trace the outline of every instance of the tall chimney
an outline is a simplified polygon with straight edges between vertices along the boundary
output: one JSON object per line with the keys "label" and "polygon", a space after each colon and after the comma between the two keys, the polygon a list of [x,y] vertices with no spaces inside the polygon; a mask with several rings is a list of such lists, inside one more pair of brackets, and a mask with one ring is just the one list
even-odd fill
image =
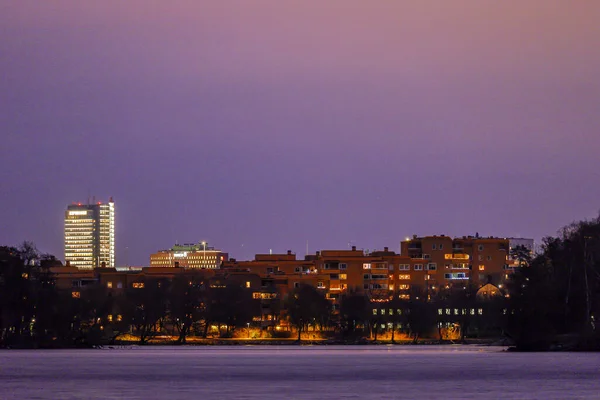
{"label": "tall chimney", "polygon": [[354,246],[351,247],[352,251],[356,251],[356,246],[352,245]]}

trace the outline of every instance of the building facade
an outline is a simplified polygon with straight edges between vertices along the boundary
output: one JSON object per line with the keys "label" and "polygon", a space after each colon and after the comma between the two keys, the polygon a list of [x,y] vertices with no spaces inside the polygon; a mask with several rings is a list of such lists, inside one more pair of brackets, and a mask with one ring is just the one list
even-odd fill
{"label": "building facade", "polygon": [[173,267],[189,268],[212,269],[220,268],[221,264],[228,260],[228,254],[214,248],[208,246],[206,242],[201,242],[197,244],[177,244],[167,250],[162,250],[150,255],[150,267],[164,267],[168,268]]}
{"label": "building facade", "polygon": [[92,269],[100,267],[115,267],[115,204],[111,197],[108,203],[99,202],[95,204],[76,204],[68,205],[65,214],[65,261],[71,265],[80,269]]}

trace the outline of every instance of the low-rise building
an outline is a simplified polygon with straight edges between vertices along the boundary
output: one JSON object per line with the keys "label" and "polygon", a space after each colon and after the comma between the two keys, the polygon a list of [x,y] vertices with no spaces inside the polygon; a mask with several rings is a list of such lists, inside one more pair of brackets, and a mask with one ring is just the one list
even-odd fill
{"label": "low-rise building", "polygon": [[202,242],[197,244],[185,244],[181,245],[177,244],[167,250],[161,250],[155,253],[150,256],[150,267],[159,267],[172,268],[176,267],[187,268],[212,269],[219,269],[222,263],[228,261],[228,254],[212,247],[208,246],[206,242]]}

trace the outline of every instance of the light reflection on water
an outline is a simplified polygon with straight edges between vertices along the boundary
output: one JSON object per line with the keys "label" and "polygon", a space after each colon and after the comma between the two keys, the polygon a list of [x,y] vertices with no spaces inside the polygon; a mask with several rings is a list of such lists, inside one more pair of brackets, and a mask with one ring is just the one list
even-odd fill
{"label": "light reflection on water", "polygon": [[152,399],[156,398],[185,399],[201,398],[280,399],[338,398],[357,399],[422,398],[467,399],[491,398],[530,399],[600,398],[600,355],[592,353],[509,353],[498,347],[459,346],[216,346],[212,347],[140,347],[94,350],[14,350],[0,351],[0,399]]}

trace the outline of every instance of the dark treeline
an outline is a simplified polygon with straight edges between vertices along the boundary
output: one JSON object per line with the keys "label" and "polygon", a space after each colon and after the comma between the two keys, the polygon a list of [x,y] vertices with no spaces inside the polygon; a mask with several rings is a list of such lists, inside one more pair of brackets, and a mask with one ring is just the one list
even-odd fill
{"label": "dark treeline", "polygon": [[273,288],[262,288],[260,292],[271,291],[272,295],[254,299],[252,291],[238,282],[212,281],[194,272],[171,279],[146,279],[143,284],[115,291],[98,284],[87,285],[77,292],[57,289],[50,267],[61,264],[52,256],[39,254],[33,245],[25,243],[18,248],[0,247],[0,347],[48,347],[85,346],[135,340],[142,345],[157,337],[168,337],[176,343],[186,343],[190,337],[239,337],[244,328],[250,337],[250,327],[262,337],[301,339],[303,334],[340,340],[351,343],[361,340],[387,338],[394,342],[400,339],[412,341],[452,339],[460,342],[470,338],[507,338],[520,350],[545,350],[553,348],[600,349],[600,335],[596,326],[600,305],[600,218],[574,223],[564,228],[559,236],[544,238],[541,252],[534,257],[523,247],[512,250],[520,265],[503,287],[489,285],[479,288],[467,283],[434,289],[413,287],[409,298],[403,299],[388,292],[366,294],[351,289],[340,295],[338,308],[334,309],[321,290],[310,286],[299,286],[280,299]]}

